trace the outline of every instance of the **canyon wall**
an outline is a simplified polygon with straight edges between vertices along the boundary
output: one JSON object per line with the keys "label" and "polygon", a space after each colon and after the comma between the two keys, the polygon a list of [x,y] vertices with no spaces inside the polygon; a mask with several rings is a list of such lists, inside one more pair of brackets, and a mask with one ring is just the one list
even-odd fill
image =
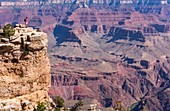
{"label": "canyon wall", "polygon": [[[22,23],[24,18],[27,16],[29,17],[29,25],[36,28],[40,28],[47,32],[48,32],[49,44],[50,48],[48,50],[51,63],[50,62],[51,67],[52,79],[49,95],[53,98],[58,95],[68,100],[79,100],[89,98],[97,100],[102,107],[111,107],[115,105],[116,101],[122,101],[122,106],[127,107],[134,103],[133,111],[139,111],[143,109],[141,107],[145,106],[148,111],[165,111],[170,110],[169,107],[170,102],[169,97],[169,78],[170,73],[169,69],[170,65],[169,59],[170,53],[170,23],[169,16],[170,12],[169,8],[169,4],[161,5],[153,5],[153,3],[148,4],[147,0],[141,0],[138,5],[130,4],[131,0],[126,0],[130,2],[127,4],[125,0],[122,0],[123,5],[100,4],[75,3],[55,4],[48,4],[35,7],[28,6],[16,8],[6,7],[0,10],[0,19],[1,23],[16,22]],[[103,2],[99,0],[98,2]]]}
{"label": "canyon wall", "polygon": [[124,5],[117,8],[106,5],[92,5],[88,7],[78,7],[73,10],[69,10],[59,24],[56,25],[53,31],[55,37],[56,43],[53,48],[50,49],[49,53],[51,62],[52,80],[52,84],[49,93],[53,99],[57,94],[68,100],[81,100],[87,98],[95,99],[99,102],[101,106],[107,107],[111,107],[115,105],[116,101],[121,101],[123,107],[130,107],[132,104],[131,111],[142,111],[142,107],[149,111],[165,111],[169,110],[169,102],[170,104],[169,97],[169,66],[170,46],[169,42],[170,38],[169,21],[168,22],[169,5],[161,6],[154,6],[146,5],[144,8],[143,5],[135,6]]}
{"label": "canyon wall", "polygon": [[26,28],[21,25],[22,27],[18,25],[15,29],[15,35],[8,38],[4,38],[1,34],[0,41],[1,39],[0,46],[0,78],[1,76],[0,85],[0,110],[19,110],[23,109],[23,104],[29,105],[28,109],[25,110],[33,110],[33,109],[39,101],[43,102],[44,101],[51,101],[50,97],[48,96],[48,92],[50,85],[51,80],[50,69],[49,60],[47,54],[47,34],[46,34],[42,32],[38,32],[35,30],[31,28]]}
{"label": "canyon wall", "polygon": [[116,6],[117,5],[133,4],[137,5],[142,4],[153,5],[157,5],[161,4],[164,5],[169,3],[169,1],[167,0],[136,0],[138,1],[134,0],[49,0],[45,1],[41,0],[27,1],[20,1],[16,0],[15,2],[11,1],[12,2],[8,1],[3,1],[3,0],[0,2],[0,6],[20,6],[33,5],[37,6],[35,5],[40,5],[55,4],[72,4],[81,3],[83,2],[89,5],[92,4],[107,4]]}

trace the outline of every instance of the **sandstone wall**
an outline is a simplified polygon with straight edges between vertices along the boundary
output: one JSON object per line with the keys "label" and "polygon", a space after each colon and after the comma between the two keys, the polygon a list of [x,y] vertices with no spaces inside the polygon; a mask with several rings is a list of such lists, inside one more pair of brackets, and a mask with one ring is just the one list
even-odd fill
{"label": "sandstone wall", "polygon": [[50,71],[49,60],[47,56],[47,36],[45,33],[36,31],[31,28],[22,28],[18,26],[18,27],[15,28],[16,31],[14,36],[10,37],[9,39],[1,37],[0,48],[0,102],[0,110],[3,109],[10,109],[11,111],[11,108],[16,107],[13,109],[21,109],[21,105],[25,101],[30,101],[28,102],[33,105],[31,105],[30,109],[33,108],[34,104],[39,101],[49,101],[50,99],[47,92],[50,86],[50,82],[51,78]]}

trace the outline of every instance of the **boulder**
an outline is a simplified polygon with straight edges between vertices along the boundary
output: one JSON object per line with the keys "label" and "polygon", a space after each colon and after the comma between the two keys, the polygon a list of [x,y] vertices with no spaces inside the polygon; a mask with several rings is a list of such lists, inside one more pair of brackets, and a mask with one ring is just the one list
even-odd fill
{"label": "boulder", "polygon": [[18,37],[17,38],[10,41],[11,43],[16,44],[21,44],[21,39],[22,38]]}
{"label": "boulder", "polygon": [[43,49],[45,46],[42,41],[35,41],[30,44],[28,44],[27,49],[31,51],[37,51]]}
{"label": "boulder", "polygon": [[20,105],[13,102],[8,102],[4,103],[0,103],[6,106],[0,107],[0,111],[13,111],[20,110]]}
{"label": "boulder", "polygon": [[15,58],[19,58],[21,56],[21,52],[19,51],[13,51],[13,57]]}
{"label": "boulder", "polygon": [[17,24],[13,27],[19,27],[19,24]]}
{"label": "boulder", "polygon": [[12,46],[9,42],[8,44],[0,44],[0,53],[4,52],[8,52],[13,49],[13,44]]}
{"label": "boulder", "polygon": [[11,36],[9,37],[10,41],[13,40],[17,39],[19,37],[17,36]]}
{"label": "boulder", "polygon": [[10,42],[9,41],[9,39],[7,38],[1,38],[1,42],[6,43]]}
{"label": "boulder", "polygon": [[19,24],[19,27],[22,28],[26,28],[26,25],[24,24]]}

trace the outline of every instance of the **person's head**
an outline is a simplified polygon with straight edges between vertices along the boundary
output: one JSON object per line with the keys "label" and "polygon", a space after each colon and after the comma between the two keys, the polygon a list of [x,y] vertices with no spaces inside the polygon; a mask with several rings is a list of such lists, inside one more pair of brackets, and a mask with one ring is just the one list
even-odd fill
{"label": "person's head", "polygon": [[27,16],[26,18],[28,18]]}

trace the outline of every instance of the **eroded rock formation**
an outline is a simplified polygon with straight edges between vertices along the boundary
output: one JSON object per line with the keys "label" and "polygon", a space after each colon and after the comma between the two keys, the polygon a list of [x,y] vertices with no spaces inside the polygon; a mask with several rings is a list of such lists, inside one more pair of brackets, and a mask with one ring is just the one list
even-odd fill
{"label": "eroded rock formation", "polygon": [[47,34],[43,33],[44,32],[39,32],[31,28],[25,28],[25,27],[21,25],[17,25],[15,28],[15,35],[8,38],[3,38],[3,35],[0,39],[1,40],[0,45],[0,99],[0,110],[8,110],[12,111],[13,110],[18,111],[22,109],[22,105],[25,102],[29,104],[29,108],[25,110],[33,110],[33,109],[38,101],[50,101],[50,97],[48,96],[48,92],[50,85],[51,78],[50,71],[49,60],[47,54]]}
{"label": "eroded rock formation", "polygon": [[[142,111],[142,102],[147,101],[144,106],[148,111],[164,111],[169,110],[169,102],[170,104],[169,97],[169,64],[170,46],[169,42],[170,38],[169,33],[169,22],[166,18],[168,17],[163,13],[167,13],[163,8],[168,9],[168,5],[164,7],[159,5],[155,8],[151,6],[146,5],[146,7],[138,6],[134,7],[124,6],[117,8],[98,6],[94,5],[87,8],[77,8],[73,11],[67,12],[67,14],[60,24],[57,24],[53,32],[56,39],[56,43],[49,53],[51,58],[52,78],[52,84],[49,93],[52,97],[56,97],[53,95],[59,95],[66,99],[70,100],[74,99],[95,98],[103,107],[110,107],[115,104],[116,101],[122,101],[123,106],[127,107],[136,102],[135,108],[131,108],[135,111]],[[60,33],[62,27],[63,34]],[[166,20],[162,20],[163,17]]]}

